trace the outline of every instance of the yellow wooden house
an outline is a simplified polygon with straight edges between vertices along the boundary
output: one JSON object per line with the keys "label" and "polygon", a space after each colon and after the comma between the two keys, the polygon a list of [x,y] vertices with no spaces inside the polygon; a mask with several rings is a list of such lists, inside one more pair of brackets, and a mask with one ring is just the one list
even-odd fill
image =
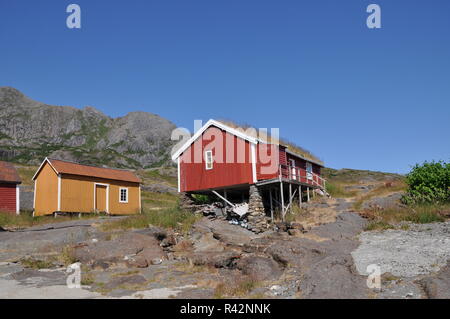
{"label": "yellow wooden house", "polygon": [[113,215],[135,214],[141,212],[141,202],[140,185],[141,181],[132,171],[98,167],[53,159],[45,158],[33,177],[34,185],[34,216],[48,215],[55,213],[85,213],[104,212]]}

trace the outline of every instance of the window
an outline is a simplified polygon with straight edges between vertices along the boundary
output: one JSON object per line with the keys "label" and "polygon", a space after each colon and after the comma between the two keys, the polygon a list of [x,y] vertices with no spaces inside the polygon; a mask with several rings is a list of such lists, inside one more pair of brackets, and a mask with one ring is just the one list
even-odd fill
{"label": "window", "polygon": [[313,178],[313,174],[312,165],[310,162],[307,162],[306,165],[307,177],[308,179],[312,179]]}
{"label": "window", "polygon": [[213,169],[213,158],[212,151],[210,150],[205,152],[205,160],[206,170],[210,170]]}
{"label": "window", "polygon": [[128,188],[120,188],[119,193],[119,202],[122,203],[128,203]]}

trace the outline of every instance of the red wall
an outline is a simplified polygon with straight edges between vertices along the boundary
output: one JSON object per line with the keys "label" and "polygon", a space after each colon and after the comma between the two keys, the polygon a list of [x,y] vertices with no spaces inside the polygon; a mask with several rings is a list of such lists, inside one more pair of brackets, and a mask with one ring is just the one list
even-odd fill
{"label": "red wall", "polygon": [[0,182],[0,211],[15,212],[16,212],[16,185],[14,184],[1,184]]}
{"label": "red wall", "polygon": [[278,155],[276,152],[279,145],[270,145],[258,143],[257,147],[257,179],[260,180],[271,179],[279,177],[279,170],[280,156],[282,156],[278,149]]}
{"label": "red wall", "polygon": [[[185,192],[232,186],[230,185],[253,184],[250,143],[219,129],[215,127],[210,127],[202,134],[203,138],[198,139],[180,156],[180,191]],[[204,154],[206,150],[212,150],[214,160],[213,169],[206,171],[205,164]],[[242,163],[238,163],[237,151],[238,147],[244,150],[242,159]],[[233,140],[234,148],[234,153],[227,154],[227,142],[231,144]],[[194,159],[196,151],[201,162],[195,163]],[[227,163],[227,156],[228,156],[231,163]],[[222,164],[218,161],[222,157]],[[222,156],[220,154],[221,150]]]}
{"label": "red wall", "polygon": [[[202,134],[202,138],[197,139],[180,157],[180,192],[190,192],[247,184],[253,184],[253,179],[251,157],[251,143],[248,142],[215,127],[210,127]],[[257,162],[256,167],[257,179],[260,180],[279,178],[278,164],[289,165],[288,159],[292,158],[296,160],[296,166],[306,169],[306,161],[287,153],[284,146],[279,146],[279,155],[275,154],[274,163],[267,163],[267,156],[274,154],[278,146],[274,145],[257,144],[256,149]],[[205,160],[204,155],[206,150],[212,150],[214,162],[213,169],[207,170],[205,166]],[[244,150],[244,155],[241,162],[238,162],[238,147]],[[320,167],[313,163],[313,172],[320,175]],[[274,165],[275,169],[267,171],[269,165]],[[284,169],[286,174],[288,173],[286,166]],[[194,162],[197,155],[198,163]],[[234,150],[232,153],[228,150]]]}

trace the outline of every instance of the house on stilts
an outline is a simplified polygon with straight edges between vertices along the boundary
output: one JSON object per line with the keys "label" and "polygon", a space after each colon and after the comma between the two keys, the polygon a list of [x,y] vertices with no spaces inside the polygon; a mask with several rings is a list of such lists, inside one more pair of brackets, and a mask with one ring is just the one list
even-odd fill
{"label": "house on stilts", "polygon": [[234,127],[228,123],[214,120],[210,120],[172,154],[172,158],[178,165],[178,192],[192,194],[204,194],[217,196],[229,205],[238,208],[240,203],[247,203],[248,217],[249,221],[264,227],[263,219],[274,218],[274,214],[279,213],[282,219],[295,203],[301,206],[303,201],[307,201],[316,194],[325,194],[325,180],[321,175],[321,169],[325,166],[322,162],[307,152],[303,152],[298,148],[279,141],[268,135],[250,128],[244,130]]}

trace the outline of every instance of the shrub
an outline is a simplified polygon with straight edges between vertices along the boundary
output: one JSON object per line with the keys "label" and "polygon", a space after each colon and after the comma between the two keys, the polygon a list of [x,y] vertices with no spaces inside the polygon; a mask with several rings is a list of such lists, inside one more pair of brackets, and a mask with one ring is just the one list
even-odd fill
{"label": "shrub", "polygon": [[432,203],[442,203],[450,201],[450,163],[446,163],[442,161],[438,162],[426,162],[421,165],[416,164],[411,171],[406,177],[406,182],[409,188],[406,195],[402,199],[405,204]]}

